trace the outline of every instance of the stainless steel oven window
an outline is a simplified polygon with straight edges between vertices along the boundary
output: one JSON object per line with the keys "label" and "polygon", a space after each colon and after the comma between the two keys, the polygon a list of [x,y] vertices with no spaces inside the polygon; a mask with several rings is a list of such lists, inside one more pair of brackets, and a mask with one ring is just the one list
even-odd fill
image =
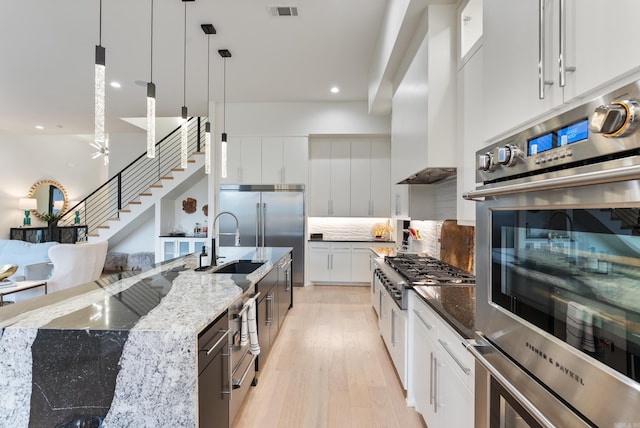
{"label": "stainless steel oven window", "polygon": [[493,210],[491,217],[491,284],[491,301],[499,306],[634,380],[640,380],[640,254],[640,209],[621,205],[607,208],[562,208]]}

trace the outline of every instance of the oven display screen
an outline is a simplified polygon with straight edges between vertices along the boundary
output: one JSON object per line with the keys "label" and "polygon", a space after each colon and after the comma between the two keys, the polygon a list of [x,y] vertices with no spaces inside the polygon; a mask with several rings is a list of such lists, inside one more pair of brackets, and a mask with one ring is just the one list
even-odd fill
{"label": "oven display screen", "polygon": [[585,140],[588,136],[588,118],[556,130],[529,140],[527,143],[527,153],[529,156],[544,152],[551,149],[567,145]]}

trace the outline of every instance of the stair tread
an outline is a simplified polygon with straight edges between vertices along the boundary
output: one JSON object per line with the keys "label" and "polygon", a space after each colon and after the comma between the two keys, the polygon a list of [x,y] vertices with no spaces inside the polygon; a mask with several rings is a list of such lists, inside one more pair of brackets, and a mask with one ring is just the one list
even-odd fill
{"label": "stair tread", "polygon": [[140,193],[139,196],[152,196],[152,193]]}
{"label": "stair tread", "polygon": [[164,176],[160,178],[163,180],[172,180],[175,178],[171,176]]}
{"label": "stair tread", "polygon": [[118,212],[123,213],[129,213],[132,211],[129,209],[119,209]]}
{"label": "stair tread", "polygon": [[139,205],[143,203],[139,201],[138,201],[133,201],[129,202],[130,206],[132,204]]}
{"label": "stair tread", "polygon": [[117,217],[113,217],[115,218],[108,218],[107,221],[120,221],[121,219]]}
{"label": "stair tread", "polygon": [[161,184],[153,184],[149,187],[152,188],[161,188],[164,186]]}
{"label": "stair tread", "polygon": [[107,225],[101,225],[96,227],[98,228],[96,229],[108,229],[111,227]]}

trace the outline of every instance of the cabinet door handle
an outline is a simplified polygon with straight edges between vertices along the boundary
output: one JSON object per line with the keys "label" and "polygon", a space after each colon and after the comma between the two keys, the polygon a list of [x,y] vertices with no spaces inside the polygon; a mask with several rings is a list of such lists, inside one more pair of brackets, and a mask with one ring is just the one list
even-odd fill
{"label": "cabinet door handle", "polygon": [[396,193],[396,207],[395,214],[398,215],[400,214],[400,194]]}
{"label": "cabinet door handle", "polygon": [[434,367],[433,372],[433,380],[434,388],[433,386],[434,391],[433,395],[434,413],[438,413],[438,378],[437,380],[438,372],[438,361],[437,357],[434,357],[433,360],[434,361],[433,366]]}
{"label": "cabinet door handle", "polygon": [[251,359],[251,361],[247,366],[244,372],[241,377],[237,381],[234,379],[232,380],[233,384],[233,389],[237,389],[241,388],[244,381],[248,373],[252,367],[255,367],[255,361],[257,357],[257,355],[253,355]]}
{"label": "cabinet door handle", "polygon": [[215,342],[215,344],[208,349],[207,348],[199,350],[202,352],[206,352],[206,355],[208,355],[212,352],[219,346],[221,342],[227,339],[227,334],[228,334],[230,330],[228,328],[225,332],[225,330],[221,330],[217,331],[222,334],[221,335],[219,339]]}
{"label": "cabinet door handle", "polygon": [[576,68],[566,66],[566,56],[565,58],[566,50],[566,5],[565,0],[559,0],[559,52],[558,56],[559,76],[559,87],[565,87],[566,83],[566,72],[575,72]]}
{"label": "cabinet door handle", "polygon": [[379,317],[380,315],[380,319],[384,318],[383,307],[383,299],[382,290],[379,290],[379,304],[380,312]]}
{"label": "cabinet door handle", "polygon": [[413,309],[414,314],[415,314],[422,323],[426,326],[428,330],[431,330],[433,327],[425,320],[423,318],[420,314],[420,312],[415,309]]}
{"label": "cabinet door handle", "polygon": [[545,80],[545,43],[546,45],[545,36],[545,8],[544,4],[545,0],[539,0],[539,48],[538,69],[539,91],[539,99],[545,99],[545,86],[553,84],[553,81],[549,81]]}
{"label": "cabinet door handle", "polygon": [[447,352],[460,368],[466,375],[470,375],[471,371],[469,368],[465,367],[462,363],[457,357],[450,349],[447,342],[443,341],[442,339],[438,339],[438,341],[442,346],[446,352]]}
{"label": "cabinet door handle", "polygon": [[270,292],[265,298],[266,302],[267,302],[266,307],[266,324],[269,324],[273,322],[273,296]]}
{"label": "cabinet door handle", "polygon": [[392,346],[395,346],[396,341],[395,338],[395,318],[396,314],[392,307],[391,314],[391,342]]}
{"label": "cabinet door handle", "polygon": [[434,372],[433,366],[434,360],[434,356],[432,351],[430,354],[430,373],[429,377],[430,391],[430,399],[429,404],[432,405],[434,400],[434,376],[433,378]]}

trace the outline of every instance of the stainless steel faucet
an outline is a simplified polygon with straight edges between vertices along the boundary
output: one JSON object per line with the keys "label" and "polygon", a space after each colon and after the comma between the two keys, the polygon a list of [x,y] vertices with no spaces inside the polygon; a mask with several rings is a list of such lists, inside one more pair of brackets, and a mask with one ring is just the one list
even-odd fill
{"label": "stainless steel faucet", "polygon": [[[218,213],[214,219],[212,224],[213,230],[212,249],[211,262],[213,266],[217,266],[217,260],[222,257],[217,256],[219,244],[218,239],[220,235],[235,235],[235,246],[240,246],[240,242],[239,223],[237,216],[232,213],[228,211],[223,211]],[[216,223],[220,216],[225,215],[223,214],[227,214],[231,216],[235,219],[236,227],[235,233],[228,232],[226,233],[220,233],[216,227]]]}

